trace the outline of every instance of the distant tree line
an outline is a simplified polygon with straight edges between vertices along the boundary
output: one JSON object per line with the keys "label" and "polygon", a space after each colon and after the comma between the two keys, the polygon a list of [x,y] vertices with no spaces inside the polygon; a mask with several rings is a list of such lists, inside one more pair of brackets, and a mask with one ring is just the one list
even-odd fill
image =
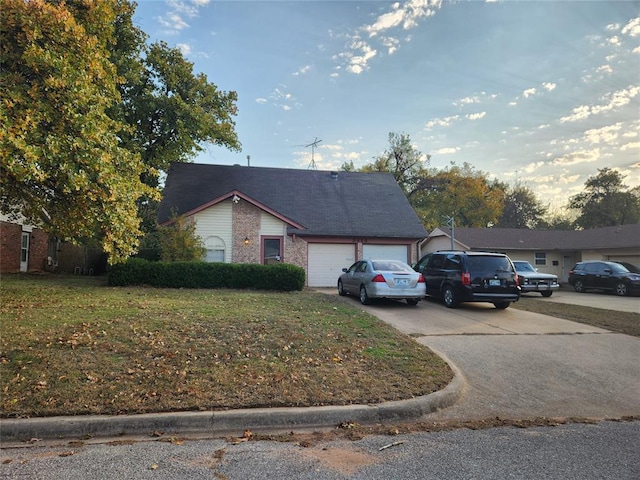
{"label": "distant tree line", "polygon": [[[640,223],[640,186],[630,190],[623,182],[624,178],[621,173],[610,168],[599,169],[597,174],[586,181],[584,191],[569,198],[564,214],[551,213],[530,188],[520,183],[512,185],[496,180],[490,180],[487,173],[477,170],[466,162],[461,166],[452,163],[443,169],[429,167],[430,157],[415,149],[408,134],[390,132],[389,137],[389,146],[382,154],[374,158],[372,162],[356,170],[364,172],[389,172],[393,175],[427,229],[431,230],[446,223],[446,218],[454,216],[456,226],[572,230]],[[342,169],[348,171],[356,171],[353,162],[343,164]]]}

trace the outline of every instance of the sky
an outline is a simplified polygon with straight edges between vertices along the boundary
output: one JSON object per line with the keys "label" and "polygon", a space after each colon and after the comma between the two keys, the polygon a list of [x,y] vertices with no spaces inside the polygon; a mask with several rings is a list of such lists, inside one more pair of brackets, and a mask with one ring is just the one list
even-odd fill
{"label": "sky", "polygon": [[425,167],[440,168],[467,163],[496,180],[528,186],[544,205],[560,210],[571,196],[583,190],[586,180],[607,166],[621,172],[628,187],[640,186],[640,1],[448,1],[444,0],[372,1],[289,1],[139,0],[134,20],[152,42],[160,40],[180,49],[195,69],[221,90],[238,92],[236,131],[243,148],[240,153],[209,145],[193,160],[199,163],[304,169],[335,170],[351,160],[356,168],[372,162],[389,147],[389,132],[408,134],[415,148],[424,154]]}

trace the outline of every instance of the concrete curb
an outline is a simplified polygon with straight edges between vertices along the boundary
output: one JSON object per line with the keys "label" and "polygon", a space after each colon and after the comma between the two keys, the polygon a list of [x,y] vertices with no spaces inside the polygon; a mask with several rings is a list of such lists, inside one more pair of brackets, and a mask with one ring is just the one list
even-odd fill
{"label": "concrete curb", "polygon": [[445,358],[454,372],[454,378],[443,390],[427,395],[407,400],[387,402],[375,405],[358,405],[288,408],[265,408],[219,411],[166,413],[112,416],[68,416],[22,419],[0,419],[0,439],[3,444],[28,441],[32,439],[47,440],[131,436],[148,436],[158,432],[168,435],[193,434],[216,436],[230,435],[241,436],[245,430],[264,433],[274,433],[295,430],[310,430],[335,427],[344,422],[353,422],[364,425],[370,424],[416,420],[423,416],[456,403],[464,389],[464,380],[458,369]]}

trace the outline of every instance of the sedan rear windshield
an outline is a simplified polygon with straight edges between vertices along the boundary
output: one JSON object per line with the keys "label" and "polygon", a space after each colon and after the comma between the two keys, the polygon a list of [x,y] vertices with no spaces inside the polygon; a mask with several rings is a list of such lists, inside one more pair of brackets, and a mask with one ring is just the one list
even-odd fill
{"label": "sedan rear windshield", "polygon": [[374,271],[389,271],[410,272],[414,272],[414,270],[406,264],[401,262],[385,261],[375,261],[372,262]]}

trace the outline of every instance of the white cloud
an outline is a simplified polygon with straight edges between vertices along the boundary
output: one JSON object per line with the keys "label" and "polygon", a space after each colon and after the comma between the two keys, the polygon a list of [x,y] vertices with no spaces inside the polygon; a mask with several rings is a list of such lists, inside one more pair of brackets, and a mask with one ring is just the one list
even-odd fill
{"label": "white cloud", "polygon": [[580,106],[573,109],[570,115],[561,118],[560,123],[573,122],[585,119],[592,115],[596,115],[601,113],[610,111],[624,106],[630,103],[632,99],[640,94],[640,86],[630,86],[629,88],[610,93],[603,97],[602,99],[608,102],[601,105],[596,105],[592,106],[586,105]]}
{"label": "white cloud", "polygon": [[[377,55],[377,47],[361,39],[361,34],[365,34],[372,42],[377,38],[380,46],[385,48],[388,55],[392,55],[400,48],[401,40],[394,36],[382,36],[385,32],[395,29],[408,30],[417,26],[420,20],[434,15],[442,7],[442,0],[408,0],[404,2],[396,2],[392,4],[389,11],[380,15],[370,24],[363,25],[356,29],[354,34],[348,36],[351,41],[346,47],[346,51],[333,56],[334,60],[342,60],[346,62],[345,68],[349,73],[360,74],[369,69],[369,61]],[[407,36],[404,41],[408,42],[412,39]],[[335,36],[335,32],[330,31],[330,36]]]}
{"label": "white cloud", "polygon": [[302,67],[297,71],[292,74],[295,76],[303,75],[309,72],[313,67],[313,65],[307,65]]}
{"label": "white cloud", "polygon": [[458,147],[446,147],[438,149],[432,152],[432,155],[444,155],[453,154],[457,153],[461,149]]}
{"label": "white cloud", "polygon": [[431,129],[437,126],[446,127],[450,126],[453,122],[459,119],[459,115],[454,115],[456,116],[451,116],[438,119],[434,119],[429,121],[425,124],[425,129]]}
{"label": "white cloud", "polygon": [[541,85],[548,91],[553,91],[556,87],[557,85],[554,83],[549,82],[545,82]]}
{"label": "white cloud", "polygon": [[189,27],[189,24],[186,23],[179,14],[175,13],[171,13],[164,17],[159,17],[158,19],[162,26],[166,28],[170,31],[176,32]]}
{"label": "white cloud", "polygon": [[379,16],[373,24],[362,27],[363,30],[368,33],[371,38],[387,30],[400,27],[406,30],[410,29],[416,26],[419,20],[430,16],[435,15],[436,10],[440,8],[442,4],[442,0],[410,0],[403,3],[397,2],[391,5],[392,10]]}
{"label": "white cloud", "polygon": [[633,37],[640,36],[640,17],[630,20],[625,26],[622,30],[621,34],[629,35]]}
{"label": "white cloud", "polygon": [[470,120],[476,120],[484,118],[486,116],[486,112],[478,112],[480,113],[468,114],[465,117]]}
{"label": "white cloud", "polygon": [[579,164],[597,162],[600,158],[600,150],[596,148],[591,150],[580,150],[568,153],[560,157],[555,158],[551,163],[555,166],[566,166]]}
{"label": "white cloud", "polygon": [[620,131],[622,127],[621,123],[617,123],[617,124],[597,129],[590,129],[585,132],[585,140],[592,144],[610,144],[617,140]]}
{"label": "white cloud", "polygon": [[626,144],[621,146],[619,150],[624,151],[632,149],[640,149],[640,142],[631,142],[633,143],[628,143]]}
{"label": "white cloud", "polygon": [[382,40],[382,44],[387,48],[387,52],[390,56],[391,55],[396,52],[399,47],[400,43],[400,40],[396,38],[392,37],[383,37]]}
{"label": "white cloud", "polygon": [[537,90],[536,88],[530,88],[523,91],[523,95],[526,99],[527,98],[536,94]]}
{"label": "white cloud", "polygon": [[176,44],[176,46],[182,53],[184,56],[188,56],[191,52],[192,50],[190,45],[182,43],[180,43]]}
{"label": "white cloud", "polygon": [[266,104],[268,100],[265,98],[264,98],[261,97],[256,99],[256,102],[260,104]]}
{"label": "white cloud", "polygon": [[611,66],[609,65],[602,65],[596,69],[596,72],[601,73],[605,73],[609,74],[613,73],[613,70]]}
{"label": "white cloud", "polygon": [[616,36],[612,36],[614,37],[610,37],[607,41],[609,44],[619,46],[621,43],[620,38]]}

